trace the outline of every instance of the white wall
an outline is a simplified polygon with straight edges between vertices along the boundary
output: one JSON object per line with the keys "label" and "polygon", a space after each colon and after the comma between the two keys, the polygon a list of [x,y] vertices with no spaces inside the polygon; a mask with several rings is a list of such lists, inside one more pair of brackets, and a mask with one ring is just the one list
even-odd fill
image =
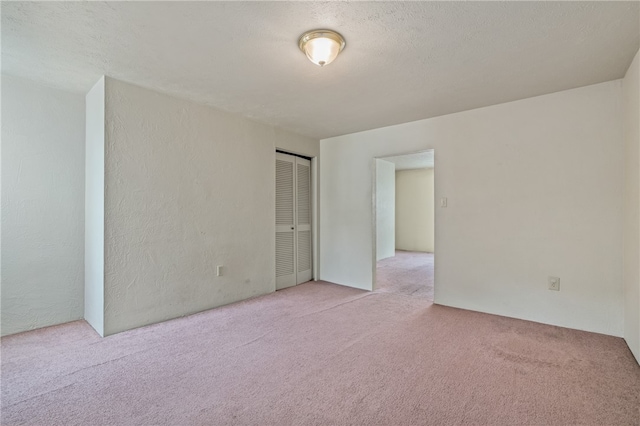
{"label": "white wall", "polygon": [[1,221],[2,245],[1,334],[5,335],[79,319],[83,316],[83,264],[84,157],[84,96],[45,87],[23,79],[2,74],[2,217]]}
{"label": "white wall", "polygon": [[[311,156],[318,155],[319,142],[210,108],[107,78],[106,83],[105,260],[105,335],[219,306],[275,290],[275,147]],[[224,275],[216,278],[216,265],[224,265]]]}
{"label": "white wall", "polygon": [[396,172],[396,249],[403,250],[434,253],[434,168],[403,170]]}
{"label": "white wall", "polygon": [[[372,191],[371,167],[374,158],[432,149],[438,153],[438,165],[435,170],[435,198],[448,197],[448,208],[436,208],[435,302],[441,304],[619,336],[623,333],[622,247],[622,211],[623,153],[621,111],[621,80],[600,84],[485,108],[337,137],[321,141],[321,279],[370,290],[374,281],[371,195]],[[561,277],[561,292],[548,291],[547,276]]]}
{"label": "white wall", "polygon": [[640,363],[640,175],[639,171],[640,167],[640,110],[639,106],[640,88],[640,52],[635,58],[622,81],[624,113],[625,162],[624,217],[624,268],[623,272],[624,280],[624,310],[625,318],[624,337],[635,357]]}
{"label": "white wall", "polygon": [[376,207],[376,259],[379,260],[395,256],[395,164],[381,159],[376,159],[376,195],[375,199]]}
{"label": "white wall", "polygon": [[104,239],[105,159],[105,79],[103,76],[86,95],[86,119],[85,208],[85,235],[84,318],[100,335],[104,335]]}

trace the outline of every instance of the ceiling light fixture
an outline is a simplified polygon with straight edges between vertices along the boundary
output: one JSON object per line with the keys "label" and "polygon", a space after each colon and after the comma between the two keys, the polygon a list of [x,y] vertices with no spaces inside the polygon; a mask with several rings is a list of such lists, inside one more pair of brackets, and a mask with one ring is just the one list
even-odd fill
{"label": "ceiling light fixture", "polygon": [[319,29],[306,32],[300,38],[298,43],[300,48],[306,55],[311,62],[322,67],[332,62],[344,48],[346,43],[342,35],[334,31],[323,29]]}

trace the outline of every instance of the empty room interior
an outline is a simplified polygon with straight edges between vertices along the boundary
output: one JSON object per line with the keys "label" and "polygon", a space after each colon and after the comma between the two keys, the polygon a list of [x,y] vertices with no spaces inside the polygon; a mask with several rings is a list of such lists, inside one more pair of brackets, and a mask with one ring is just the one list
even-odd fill
{"label": "empty room interior", "polygon": [[1,2],[1,173],[0,286],[1,425],[640,425],[640,2],[223,2]]}

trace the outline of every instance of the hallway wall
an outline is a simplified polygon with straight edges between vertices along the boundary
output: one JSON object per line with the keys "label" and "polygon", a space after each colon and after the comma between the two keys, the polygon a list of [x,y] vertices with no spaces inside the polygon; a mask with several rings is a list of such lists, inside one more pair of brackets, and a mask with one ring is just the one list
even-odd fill
{"label": "hallway wall", "polygon": [[395,219],[396,239],[396,249],[403,250],[433,253],[435,244],[434,239],[434,222],[435,218],[434,203],[434,168],[426,168],[425,169],[403,170],[396,172],[396,201],[395,205],[396,215]]}
{"label": "hallway wall", "polygon": [[396,238],[395,221],[396,213],[396,185],[395,164],[380,159],[376,159],[376,246],[376,259],[379,260],[390,257],[395,256]]}

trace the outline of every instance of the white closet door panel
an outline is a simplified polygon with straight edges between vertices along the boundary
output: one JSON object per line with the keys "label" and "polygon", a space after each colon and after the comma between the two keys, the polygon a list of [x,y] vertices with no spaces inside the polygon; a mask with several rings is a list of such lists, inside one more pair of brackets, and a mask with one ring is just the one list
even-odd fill
{"label": "white closet door panel", "polygon": [[296,196],[297,200],[297,225],[311,225],[311,207],[310,198],[311,194],[310,175],[310,164],[304,164],[303,162],[309,163],[307,160],[297,159],[296,169],[297,177],[297,192]]}
{"label": "white closet door panel", "polygon": [[312,277],[312,261],[311,216],[311,165],[309,160],[296,158],[296,234],[297,272],[296,283],[298,284],[309,281]]}
{"label": "white closet door panel", "polygon": [[[295,204],[294,183],[294,169],[295,163],[286,158],[282,158],[276,157],[276,225],[286,225],[290,226],[294,225]],[[279,156],[282,154],[276,154]]]}
{"label": "white closet door panel", "polygon": [[276,289],[280,289],[292,286],[296,284],[297,271],[296,258],[295,209],[295,157],[277,153],[276,156]]}
{"label": "white closet door panel", "polygon": [[312,277],[312,247],[311,230],[306,231],[298,231],[297,246],[298,247],[297,254],[297,263],[298,267],[297,274],[297,284],[309,281]]}
{"label": "white closet door panel", "polygon": [[292,286],[296,284],[295,251],[294,232],[280,232],[276,234],[276,288],[280,289]]}

